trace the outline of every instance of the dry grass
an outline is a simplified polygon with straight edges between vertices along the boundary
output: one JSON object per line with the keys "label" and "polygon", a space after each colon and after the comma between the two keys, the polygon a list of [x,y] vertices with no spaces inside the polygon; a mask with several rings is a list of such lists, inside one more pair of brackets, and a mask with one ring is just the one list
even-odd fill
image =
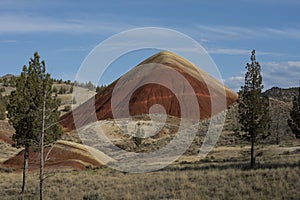
{"label": "dry grass", "polygon": [[[300,181],[299,156],[281,157],[276,158],[276,162],[272,161],[267,161],[259,164],[260,168],[253,170],[246,169],[247,163],[201,163],[172,165],[166,169],[161,171],[144,174],[127,174],[103,167],[98,169],[81,171],[58,172],[52,177],[46,179],[45,186],[45,193],[46,199],[82,199],[83,195],[96,192],[101,193],[105,199],[299,199],[300,193]],[[3,199],[18,199],[21,183],[21,174],[17,173],[0,173],[0,194]],[[28,185],[26,199],[38,199],[38,173],[30,173],[28,180]]]}

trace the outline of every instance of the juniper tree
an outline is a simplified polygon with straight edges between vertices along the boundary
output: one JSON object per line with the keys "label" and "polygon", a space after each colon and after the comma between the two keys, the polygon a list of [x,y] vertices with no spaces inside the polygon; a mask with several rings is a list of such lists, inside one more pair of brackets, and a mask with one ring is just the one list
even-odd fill
{"label": "juniper tree", "polygon": [[52,96],[52,86],[53,82],[48,73],[46,73],[46,66],[44,61],[40,61],[40,57],[38,53],[34,53],[34,58],[31,58],[28,66],[25,65],[20,75],[16,80],[16,90],[12,92],[9,97],[8,112],[8,117],[16,132],[13,136],[14,145],[18,147],[24,147],[23,181],[22,188],[22,193],[25,191],[27,170],[28,170],[29,147],[34,145],[39,146],[41,155],[41,168],[43,168],[44,163],[43,154],[44,144],[50,143],[58,139],[61,133],[61,129],[57,122],[59,115],[58,107],[60,104],[59,100]]}
{"label": "juniper tree", "polygon": [[290,111],[290,115],[291,119],[288,119],[288,124],[294,134],[295,134],[296,138],[300,138],[300,88],[299,86],[298,96],[294,96],[293,101],[293,106],[291,110]]}
{"label": "juniper tree", "polygon": [[251,63],[247,63],[245,77],[244,81],[244,86],[241,87],[239,94],[239,121],[242,126],[242,130],[246,132],[246,138],[250,139],[251,145],[251,159],[250,164],[252,169],[255,164],[254,148],[258,133],[259,134],[266,135],[266,129],[268,125],[270,120],[269,115],[269,111],[268,107],[269,105],[269,101],[267,97],[262,97],[261,93],[263,88],[262,81],[261,68],[260,63],[256,61],[255,54],[255,50],[253,50],[251,57]]}
{"label": "juniper tree", "polygon": [[2,120],[6,119],[6,112],[5,114],[6,110],[6,105],[4,101],[4,97],[3,99],[1,92],[0,94],[0,120]]}

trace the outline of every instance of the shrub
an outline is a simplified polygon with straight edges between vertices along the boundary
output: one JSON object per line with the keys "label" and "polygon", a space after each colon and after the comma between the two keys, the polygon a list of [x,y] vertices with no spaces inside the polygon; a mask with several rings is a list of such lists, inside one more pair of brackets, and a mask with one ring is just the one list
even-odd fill
{"label": "shrub", "polygon": [[6,102],[4,96],[3,98],[0,92],[0,120],[5,120],[6,118]]}
{"label": "shrub", "polygon": [[56,94],[57,94],[58,91],[56,87],[55,86],[52,88],[52,92]]}
{"label": "shrub", "polygon": [[69,90],[69,93],[72,94],[74,89],[72,85]]}
{"label": "shrub", "polygon": [[59,91],[59,94],[66,94],[67,90],[65,87],[61,87]]}
{"label": "shrub", "polygon": [[73,97],[72,102],[72,104],[76,104],[77,102],[75,98],[76,97]]}
{"label": "shrub", "polygon": [[0,120],[5,120],[6,118],[6,110],[4,105],[0,102]]}
{"label": "shrub", "polygon": [[72,109],[70,105],[66,105],[63,110],[63,111],[68,112]]}
{"label": "shrub", "polygon": [[97,193],[93,193],[87,194],[83,196],[83,200],[103,200],[104,199],[102,195],[100,193],[96,192]]}

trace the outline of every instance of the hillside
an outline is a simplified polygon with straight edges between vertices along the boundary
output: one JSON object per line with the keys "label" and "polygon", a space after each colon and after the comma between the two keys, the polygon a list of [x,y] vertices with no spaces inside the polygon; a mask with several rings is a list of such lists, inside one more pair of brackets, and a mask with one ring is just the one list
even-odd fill
{"label": "hillside", "polygon": [[[218,113],[211,113],[209,97],[218,98],[226,97],[227,101],[227,106],[218,108],[218,112],[226,110],[227,115],[223,129],[215,149],[209,155],[216,160],[244,160],[249,150],[246,145],[250,144],[241,137],[244,133],[240,131],[240,126],[238,122],[236,97],[238,95],[222,85],[196,66],[175,54],[168,52],[162,52],[147,59],[137,66],[134,70],[138,70],[144,65],[151,63],[163,64],[174,69],[185,77],[189,82],[195,91],[201,112],[201,122],[197,133],[193,143],[181,159],[183,161],[192,159],[197,154],[202,143],[212,117],[218,117]],[[111,95],[118,79],[95,96],[95,106],[100,125],[109,139],[117,146],[127,151],[134,152],[151,152],[163,147],[173,139],[178,129],[180,118],[180,112],[178,102],[173,94],[166,88],[153,84],[148,84],[137,89],[133,94],[130,101],[130,114],[134,115],[132,124],[128,124],[128,118],[118,119],[119,123],[123,124],[129,127],[128,131],[134,131],[136,123],[140,123],[143,130],[150,130],[154,127],[161,127],[160,122],[151,122],[148,110],[151,105],[160,104],[164,106],[168,115],[167,120],[157,135],[151,136],[142,140],[141,145],[137,146],[132,136],[123,133],[112,118],[110,107]],[[281,154],[284,152],[294,152],[293,146],[299,145],[299,142],[291,132],[287,125],[286,119],[289,117],[289,111],[291,107],[290,101],[293,95],[297,92],[296,88],[287,89],[273,88],[264,93],[270,97],[270,109],[272,121],[270,129],[270,136],[266,139],[262,141],[258,141],[258,145],[275,145],[279,143],[280,147],[272,146],[267,150],[269,156]],[[88,166],[98,166],[104,163],[93,160],[87,151],[81,148],[80,153],[76,150],[78,147],[76,143],[71,143],[66,146],[66,140],[74,142],[81,143],[73,124],[73,117],[71,113],[67,113],[61,118],[64,120],[62,124],[67,132],[63,134],[62,138],[64,141],[59,142],[55,147],[53,153],[55,159],[48,165],[53,167],[63,166],[70,168],[83,169]],[[72,105],[76,107],[75,111],[81,114],[83,119],[82,125],[89,124],[89,127],[99,126],[99,124],[90,123],[89,118],[90,114],[85,106],[84,100],[94,96],[95,92],[85,88],[74,86],[74,90],[83,95],[76,99],[76,105],[73,101],[72,94],[68,92],[71,88],[71,84],[55,82],[54,86],[59,92],[62,88],[66,88],[66,93],[57,95],[62,101],[61,111],[65,114],[64,108],[68,105]],[[4,163],[5,167],[21,168],[20,159],[22,155],[22,149],[11,148],[13,129],[6,121],[0,121],[0,163]],[[137,74],[133,70],[132,74],[123,75],[130,81],[135,85],[134,79]],[[10,86],[4,86],[2,81],[1,87],[4,87],[6,92],[15,89]],[[34,167],[36,161],[31,161]],[[263,151],[258,150],[258,155]],[[177,86],[176,80],[173,84]],[[12,76],[5,76],[11,79]],[[213,88],[208,91],[208,87]],[[32,152],[34,156],[37,153]]]}
{"label": "hillside", "polygon": [[266,90],[263,94],[271,98],[279,100],[287,103],[291,103],[293,99],[293,97],[298,95],[299,90],[300,89],[296,87],[292,88],[285,88],[273,87],[270,89]]}
{"label": "hillside", "polygon": [[[76,107],[80,105],[85,102],[86,99],[90,98],[96,94],[97,93],[93,90],[95,89],[85,87],[85,84],[76,84],[69,82],[71,81],[56,80],[55,78],[53,85],[53,96],[56,95],[61,100],[61,104],[58,110],[62,113],[60,114],[62,115],[66,113],[71,109]],[[15,78],[17,77],[11,74],[8,74],[1,77],[0,78],[0,93],[2,96],[6,96],[10,95],[11,92],[15,90]],[[81,93],[83,95],[76,97],[78,98],[73,98],[73,90],[75,90]]]}
{"label": "hillside", "polygon": [[[111,107],[113,93],[116,98],[118,103],[114,109],[116,110],[117,118],[124,118],[139,115],[148,114],[152,105],[159,104],[166,110],[166,114],[175,117],[182,117],[181,108],[178,99],[172,91],[166,87],[159,84],[151,83],[140,86],[140,82],[146,82],[154,77],[158,81],[162,80],[171,84],[173,88],[179,88],[182,98],[190,98],[189,95],[192,95],[183,84],[183,83],[170,73],[161,68],[161,65],[165,66],[171,70],[175,70],[185,78],[191,86],[197,99],[200,112],[200,119],[207,119],[227,109],[226,108],[237,100],[237,94],[213,78],[198,67],[181,57],[173,53],[164,51],[154,55],[144,61],[127,73],[112,83],[100,93],[73,111],[73,113],[68,113],[61,118],[61,125],[68,131],[73,131],[75,127],[73,115],[76,115],[77,128],[82,127],[91,123],[95,122],[93,107],[95,105],[96,115],[98,120],[110,119],[114,118]],[[121,79],[126,87],[115,89],[115,87]],[[150,71],[146,68],[152,64],[153,68],[150,73],[154,76],[149,76],[144,74]],[[128,106],[123,105],[130,98]],[[214,102],[214,106],[212,110],[212,102]],[[129,113],[126,111],[129,106]],[[136,88],[134,92],[131,89]],[[132,94],[130,97],[126,95]]]}

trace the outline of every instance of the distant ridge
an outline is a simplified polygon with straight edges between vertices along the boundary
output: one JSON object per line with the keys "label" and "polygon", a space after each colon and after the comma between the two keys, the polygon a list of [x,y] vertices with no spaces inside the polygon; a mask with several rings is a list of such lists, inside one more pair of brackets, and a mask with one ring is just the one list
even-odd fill
{"label": "distant ridge", "polygon": [[264,95],[272,98],[275,99],[285,102],[290,103],[291,101],[292,103],[293,97],[298,95],[299,89],[298,87],[286,88],[288,89],[276,87],[272,87],[272,88],[267,90],[263,93]]}

